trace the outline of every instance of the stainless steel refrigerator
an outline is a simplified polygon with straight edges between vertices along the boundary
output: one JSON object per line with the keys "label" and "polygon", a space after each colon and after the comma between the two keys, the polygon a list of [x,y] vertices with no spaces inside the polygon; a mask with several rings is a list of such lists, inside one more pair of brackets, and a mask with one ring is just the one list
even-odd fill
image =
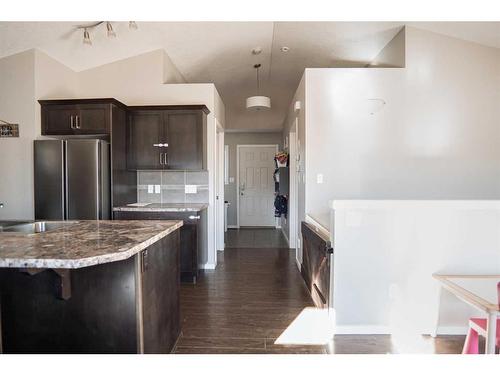
{"label": "stainless steel refrigerator", "polygon": [[110,219],[111,214],[110,199],[110,150],[108,141],[94,139],[68,139],[64,140],[34,140],[34,147],[35,219],[59,220],[80,219]]}

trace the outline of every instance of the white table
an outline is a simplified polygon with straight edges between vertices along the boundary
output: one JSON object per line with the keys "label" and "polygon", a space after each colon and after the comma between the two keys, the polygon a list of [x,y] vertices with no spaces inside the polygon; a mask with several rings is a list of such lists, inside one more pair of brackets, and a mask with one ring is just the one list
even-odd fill
{"label": "white table", "polygon": [[442,275],[434,274],[433,277],[440,282],[443,287],[461,300],[479,310],[487,315],[487,326],[486,349],[486,354],[495,354],[496,330],[496,321],[500,314],[499,299],[497,285],[500,281],[500,275]]}

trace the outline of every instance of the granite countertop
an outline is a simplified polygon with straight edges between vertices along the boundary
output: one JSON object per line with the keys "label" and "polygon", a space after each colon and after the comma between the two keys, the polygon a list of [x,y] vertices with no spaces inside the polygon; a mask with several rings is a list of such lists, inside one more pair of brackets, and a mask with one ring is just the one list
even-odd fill
{"label": "granite countertop", "polygon": [[0,268],[62,268],[73,269],[123,260],[131,257],[181,227],[184,223],[179,220],[162,221],[150,220],[139,221],[133,220],[120,221],[100,220],[68,222],[63,227],[49,231],[35,234],[12,233],[0,232]]}
{"label": "granite countertop", "polygon": [[116,207],[113,208],[114,211],[125,211],[148,212],[198,212],[204,210],[208,208],[208,204],[192,203],[149,203],[141,204],[135,203],[135,204]]}

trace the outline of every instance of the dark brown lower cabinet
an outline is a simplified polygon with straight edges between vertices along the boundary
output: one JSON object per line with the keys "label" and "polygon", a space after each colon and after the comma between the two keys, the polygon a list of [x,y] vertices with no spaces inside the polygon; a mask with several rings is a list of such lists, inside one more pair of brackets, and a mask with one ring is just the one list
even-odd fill
{"label": "dark brown lower cabinet", "polygon": [[0,269],[1,345],[2,353],[171,353],[181,332],[179,289],[179,229],[172,233],[129,259],[69,271],[70,281],[65,287],[70,294],[68,299],[60,299],[61,276],[53,270]]}
{"label": "dark brown lower cabinet", "polygon": [[318,231],[310,223],[302,222],[301,227],[303,242],[303,249],[301,269],[301,273],[313,300],[316,306],[320,308],[325,308],[329,306],[330,290],[331,287],[330,282],[331,264],[333,259],[332,255],[333,251],[329,239]]}
{"label": "dark brown lower cabinet", "polygon": [[140,211],[114,211],[114,220],[183,220],[184,224],[180,229],[180,261],[181,281],[195,283],[198,276],[198,255],[201,249],[201,242],[199,238],[202,222],[202,215],[201,211],[179,212],[162,212]]}

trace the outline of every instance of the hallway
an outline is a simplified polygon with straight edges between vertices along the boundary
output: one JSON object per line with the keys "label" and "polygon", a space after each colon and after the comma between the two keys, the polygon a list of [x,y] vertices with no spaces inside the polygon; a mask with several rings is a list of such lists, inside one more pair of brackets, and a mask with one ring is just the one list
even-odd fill
{"label": "hallway", "polygon": [[[464,336],[451,336],[434,339],[428,337],[420,336],[409,343],[392,338],[388,335],[337,335],[332,343],[324,345],[281,345],[274,342],[280,337],[286,336],[285,331],[296,335],[299,330],[290,329],[291,326],[319,326],[315,321],[313,303],[296,265],[294,251],[286,248],[270,248],[260,241],[265,237],[278,242],[281,234],[278,230],[255,228],[229,232],[228,241],[234,246],[245,244],[246,248],[228,248],[223,252],[219,252],[217,269],[202,272],[197,284],[182,284],[181,293],[182,334],[175,349],[175,353],[191,354],[196,353],[289,354],[297,353],[308,354],[324,354],[328,353],[345,354],[355,353],[362,354],[380,354],[408,352],[441,353],[461,353]],[[309,338],[311,331],[303,330],[300,339]],[[262,247],[255,247],[261,242]]]}

